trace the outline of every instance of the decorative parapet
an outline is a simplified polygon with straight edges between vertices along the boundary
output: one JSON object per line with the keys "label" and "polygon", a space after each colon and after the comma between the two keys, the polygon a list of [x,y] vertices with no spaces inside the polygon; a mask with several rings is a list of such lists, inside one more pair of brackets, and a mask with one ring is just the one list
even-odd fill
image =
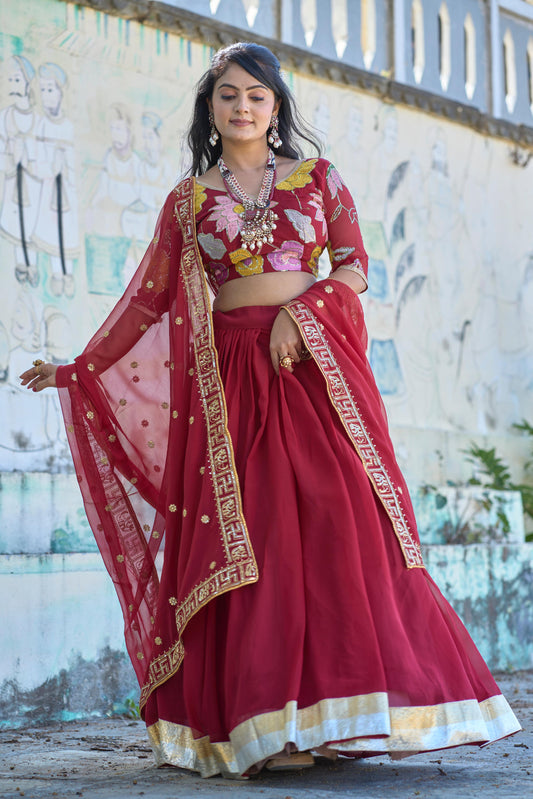
{"label": "decorative parapet", "polygon": [[[517,124],[509,119],[497,117],[480,110],[474,106],[410,84],[390,79],[390,73],[385,69],[383,75],[351,65],[340,59],[328,58],[302,46],[295,46],[279,39],[260,35],[253,31],[223,22],[214,17],[196,13],[161,2],[149,0],[81,0],[77,5],[159,29],[192,41],[197,41],[216,49],[236,41],[249,39],[253,35],[253,40],[268,47],[276,53],[285,69],[306,73],[323,80],[354,87],[389,102],[413,107],[475,129],[484,134],[509,140],[517,146],[529,149],[533,148],[533,126]],[[526,165],[529,159],[517,150],[515,161],[518,165]],[[261,28],[271,33],[276,29],[279,35],[282,26],[278,19],[277,24]],[[201,0],[199,7],[207,6],[207,0]]]}

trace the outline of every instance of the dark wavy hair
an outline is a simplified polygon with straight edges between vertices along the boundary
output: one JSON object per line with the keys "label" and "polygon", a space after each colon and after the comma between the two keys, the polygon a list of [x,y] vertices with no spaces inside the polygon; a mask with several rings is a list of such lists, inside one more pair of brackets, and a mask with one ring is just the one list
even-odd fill
{"label": "dark wavy hair", "polygon": [[274,54],[264,46],[247,42],[240,42],[228,46],[216,52],[212,59],[210,69],[203,75],[198,84],[192,119],[186,140],[192,153],[192,165],[189,171],[189,175],[200,175],[215,165],[222,151],[222,146],[220,138],[214,146],[209,143],[210,132],[209,113],[207,100],[211,98],[216,81],[222,76],[230,64],[237,64],[260,82],[272,90],[277,100],[281,100],[278,116],[278,128],[282,144],[275,154],[296,159],[304,157],[297,140],[305,140],[314,147],[320,156],[321,150],[320,142],[303,119],[297,108],[293,97],[280,72],[280,63]]}

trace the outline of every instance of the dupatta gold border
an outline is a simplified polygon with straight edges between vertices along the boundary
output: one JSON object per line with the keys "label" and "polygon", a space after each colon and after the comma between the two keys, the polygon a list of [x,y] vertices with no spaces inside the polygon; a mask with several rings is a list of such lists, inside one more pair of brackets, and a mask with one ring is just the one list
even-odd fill
{"label": "dupatta gold border", "polygon": [[318,366],[325,380],[330,399],[362,463],[366,473],[390,520],[402,551],[407,568],[425,568],[419,543],[411,533],[395,488],[386,468],[366,427],[360,411],[329,343],[315,316],[305,303],[297,299],[283,306],[297,325],[307,348]]}
{"label": "dupatta gold border", "polygon": [[227,565],[214,571],[205,579],[199,582],[176,608],[175,616],[178,639],[171,648],[150,662],[147,682],[141,689],[140,708],[144,706],[152,691],[168,679],[179,669],[185,653],[181,636],[190,619],[211,600],[233,589],[255,582],[259,579],[258,568],[243,513],[242,500],[229,428],[226,401],[218,364],[218,358],[214,338],[211,304],[202,262],[197,245],[194,200],[194,177],[179,183],[175,190],[174,218],[181,228],[183,242],[180,260],[180,268],[186,293],[192,331],[192,344],[207,440],[207,450],[218,524]]}

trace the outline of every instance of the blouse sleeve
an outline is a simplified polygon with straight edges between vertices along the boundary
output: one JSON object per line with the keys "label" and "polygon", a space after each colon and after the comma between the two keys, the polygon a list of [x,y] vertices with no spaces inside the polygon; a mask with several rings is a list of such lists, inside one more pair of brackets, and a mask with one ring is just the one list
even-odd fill
{"label": "blouse sleeve", "polygon": [[92,338],[83,353],[75,359],[75,363],[59,367],[56,376],[57,386],[68,385],[69,380],[75,380],[76,369],[83,363],[87,362],[87,368],[95,375],[100,374],[127,354],[146,331],[161,319],[169,307],[169,268],[172,254],[178,251],[175,240],[179,233],[179,225],[173,218],[174,198],[171,192],[160,213],[153,238],[135,274],[125,292],[109,316]]}
{"label": "blouse sleeve", "polygon": [[325,161],[324,184],[322,188],[324,211],[328,232],[327,247],[333,272],[340,268],[348,269],[360,275],[368,286],[367,274],[368,270],[368,257],[364,248],[362,237],[358,222],[358,216],[354,201],[349,191],[336,168],[330,163]]}

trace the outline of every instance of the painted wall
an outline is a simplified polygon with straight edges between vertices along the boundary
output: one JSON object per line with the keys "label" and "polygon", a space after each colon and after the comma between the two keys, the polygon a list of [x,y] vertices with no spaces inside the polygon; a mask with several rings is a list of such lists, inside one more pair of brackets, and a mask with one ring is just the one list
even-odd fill
{"label": "painted wall", "polygon": [[[39,356],[59,364],[71,361],[119,297],[147,243],[163,198],[188,164],[182,139],[190,112],[192,87],[210,62],[208,47],[56,0],[29,0],[22,6],[3,3],[0,10],[0,262],[2,285],[0,324],[0,569],[7,598],[20,591],[25,603],[13,606],[13,618],[28,620],[26,637],[19,635],[24,624],[14,623],[2,644],[10,653],[9,668],[1,677],[3,696],[18,696],[20,708],[53,683],[57,702],[63,686],[79,684],[79,669],[112,675],[105,664],[124,662],[120,616],[110,583],[97,565],[75,485],[57,399],[51,392],[37,397],[19,388],[17,375]],[[370,261],[370,289],[364,298],[370,335],[369,356],[388,409],[399,459],[413,489],[422,481],[437,483],[464,478],[468,470],[461,448],[472,438],[491,441],[511,462],[516,478],[526,457],[526,445],[509,427],[525,417],[533,422],[533,236],[530,220],[533,203],[533,164],[523,170],[511,163],[509,142],[494,139],[418,111],[385,103],[360,91],[289,72],[287,77],[307,118],[323,133],[326,155],[335,162],[355,196]],[[118,687],[110,677],[90,706],[102,712],[132,689],[126,678]],[[493,663],[523,665],[529,656],[502,636]],[[531,574],[531,557],[527,546],[519,560],[523,574]],[[523,579],[523,606],[531,608],[531,579]],[[453,594],[456,577],[444,568],[442,579]],[[78,712],[63,702],[60,713]]]}

